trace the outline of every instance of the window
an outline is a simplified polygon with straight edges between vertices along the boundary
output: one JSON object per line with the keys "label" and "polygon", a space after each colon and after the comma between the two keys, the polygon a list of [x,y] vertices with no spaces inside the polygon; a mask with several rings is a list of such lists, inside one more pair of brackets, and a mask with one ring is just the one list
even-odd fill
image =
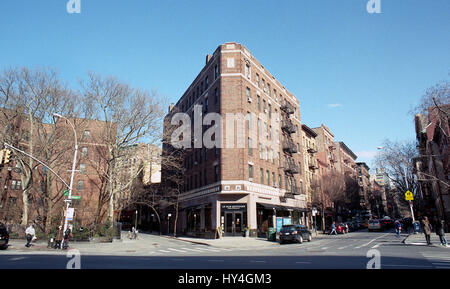
{"label": "window", "polygon": [[204,111],[204,112],[208,112],[208,98],[205,98]]}
{"label": "window", "polygon": [[219,66],[216,64],[214,69],[214,73],[215,79],[217,79],[219,75]]}
{"label": "window", "polygon": [[205,79],[205,90],[209,88],[209,82],[208,75]]}
{"label": "window", "polygon": [[269,105],[269,118],[271,118],[272,114],[272,107],[270,103]]}
{"label": "window", "polygon": [[84,164],[80,164],[80,173],[85,173],[86,171],[86,165]]}
{"label": "window", "polygon": [[253,150],[252,149],[252,140],[249,136],[248,141],[248,154],[251,155],[252,155]]}
{"label": "window", "polygon": [[278,188],[282,188],[282,177],[280,173],[278,176],[279,182],[278,186],[280,187]]}
{"label": "window", "polygon": [[261,142],[259,145],[259,151],[260,159],[263,159],[263,148]]}
{"label": "window", "polygon": [[84,133],[84,137],[85,139],[89,139],[90,137],[90,131],[89,130],[85,130]]}
{"label": "window", "polygon": [[263,184],[264,184],[264,172],[263,168],[260,168],[260,183]]}
{"label": "window", "polygon": [[276,173],[272,172],[272,181],[274,184],[275,186],[276,183],[276,179],[275,174]]}
{"label": "window", "polygon": [[259,74],[256,74],[256,84],[258,88],[260,87],[260,83]]}
{"label": "window", "polygon": [[271,96],[271,87],[269,83],[268,82],[267,87],[269,96]]}
{"label": "window", "polygon": [[250,78],[250,65],[247,63],[246,62],[245,69],[245,76],[249,78]]}
{"label": "window", "polygon": [[78,181],[77,184],[76,188],[78,191],[82,191],[84,188],[84,181]]}
{"label": "window", "polygon": [[249,178],[253,178],[253,165],[249,165],[248,167],[249,171]]}
{"label": "window", "polygon": [[259,95],[257,97],[257,102],[258,110],[261,111],[261,99]]}
{"label": "window", "polygon": [[267,185],[270,186],[270,173],[267,169],[266,173]]}
{"label": "window", "polygon": [[246,93],[247,99],[249,99],[251,95],[250,92],[250,88],[247,87],[246,89]]}
{"label": "window", "polygon": [[200,85],[200,94],[203,94],[204,90],[204,85],[203,80]]}
{"label": "window", "polygon": [[267,101],[263,100],[263,109],[266,114],[266,102]]}

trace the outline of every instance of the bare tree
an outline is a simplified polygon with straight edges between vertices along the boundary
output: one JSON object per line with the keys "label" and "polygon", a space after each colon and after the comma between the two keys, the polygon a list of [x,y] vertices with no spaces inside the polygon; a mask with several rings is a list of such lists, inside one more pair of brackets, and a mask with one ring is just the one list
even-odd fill
{"label": "bare tree", "polygon": [[[55,145],[64,137],[64,132],[57,132],[54,128],[55,121],[52,116],[56,112],[72,116],[75,112],[76,95],[60,81],[58,75],[54,70],[46,69],[11,68],[0,72],[0,101],[2,110],[1,117],[5,124],[2,128],[2,140],[24,150],[57,170],[62,169],[63,163],[62,155],[68,148]],[[52,196],[51,184],[62,185],[62,182],[55,182],[51,175],[46,175],[46,190],[39,190],[39,184],[42,180],[42,170],[34,170],[41,165],[25,155],[14,152],[14,158],[20,172],[23,202],[23,208],[21,222],[25,226],[29,220],[29,200],[42,200],[42,206],[36,206],[36,212],[41,222],[37,223],[44,232],[50,223],[53,207],[60,205],[61,196]]]}
{"label": "bare tree", "polygon": [[[407,204],[404,197],[405,192],[408,190],[414,193],[418,188],[418,182],[414,175],[414,166],[412,159],[418,155],[415,141],[393,142],[386,139],[383,143],[383,148],[376,156],[374,161],[377,167],[383,169],[386,175],[394,184],[399,195],[398,199],[402,200],[401,205],[406,206]],[[415,203],[418,198],[415,198]]]}
{"label": "bare tree", "polygon": [[84,113],[86,118],[104,122],[104,128],[97,142],[106,145],[98,152],[102,160],[97,166],[97,173],[103,183],[99,188],[99,205],[97,213],[97,222],[101,221],[101,216],[107,212],[108,220],[113,224],[115,198],[116,194],[123,189],[117,182],[119,171],[118,160],[123,156],[124,148],[137,143],[145,138],[150,143],[156,144],[161,138],[161,127],[163,112],[161,105],[161,99],[156,95],[132,87],[112,77],[102,77],[96,74],[90,73],[87,80],[81,82],[82,90],[82,101],[84,105]]}

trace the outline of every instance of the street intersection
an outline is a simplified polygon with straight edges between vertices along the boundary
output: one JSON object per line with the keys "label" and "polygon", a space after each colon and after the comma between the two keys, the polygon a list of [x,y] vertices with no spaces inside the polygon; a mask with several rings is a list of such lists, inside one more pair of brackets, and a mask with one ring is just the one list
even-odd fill
{"label": "street intersection", "polygon": [[[121,242],[105,243],[72,243],[70,247],[80,254],[80,269],[116,269],[123,268],[134,269],[257,269],[364,269],[368,268],[395,269],[450,269],[450,248],[440,246],[436,243],[432,246],[425,246],[420,243],[409,244],[405,241],[409,235],[403,234],[399,239],[392,231],[375,233],[377,232],[358,231],[343,235],[334,236],[318,234],[312,241],[299,244],[280,244],[262,239],[240,238],[227,238],[219,240],[207,240],[188,238],[172,238],[164,236],[141,234],[138,240],[130,240],[123,238]],[[30,250],[14,239],[7,251],[0,251],[0,269],[13,268],[41,268],[64,269],[73,251],[50,250],[38,243]],[[416,239],[423,235],[419,234]]]}

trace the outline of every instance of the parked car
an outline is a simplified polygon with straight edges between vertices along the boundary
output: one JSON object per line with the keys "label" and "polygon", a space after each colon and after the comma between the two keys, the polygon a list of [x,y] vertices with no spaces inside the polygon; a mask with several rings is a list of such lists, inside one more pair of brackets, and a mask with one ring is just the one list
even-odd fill
{"label": "parked car", "polygon": [[344,234],[348,233],[348,231],[344,223],[340,223],[336,228],[337,233],[340,234]]}
{"label": "parked car", "polygon": [[352,222],[348,222],[344,224],[347,224],[348,228],[348,232],[353,232],[357,230],[356,223]]}
{"label": "parked car", "polygon": [[388,217],[384,217],[381,221],[383,226],[388,229],[390,228],[394,228],[394,220],[393,220]]}
{"label": "parked car", "polygon": [[369,220],[368,225],[368,230],[369,232],[376,231],[383,231],[384,227],[381,221],[377,219],[371,219],[373,220]]}
{"label": "parked car", "polygon": [[305,226],[299,225],[284,225],[280,230],[280,234],[279,236],[280,240],[280,244],[282,244],[286,242],[294,242],[303,243],[304,240],[307,240],[309,243],[312,239],[312,235],[311,231],[306,228]]}
{"label": "parked car", "polygon": [[2,250],[7,249],[9,240],[9,234],[6,225],[5,225],[2,223],[0,223],[0,249]]}

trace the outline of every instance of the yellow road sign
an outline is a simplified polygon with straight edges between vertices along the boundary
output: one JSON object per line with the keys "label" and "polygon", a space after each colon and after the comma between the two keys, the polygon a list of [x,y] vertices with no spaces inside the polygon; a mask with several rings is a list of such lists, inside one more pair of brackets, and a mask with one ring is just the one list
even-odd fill
{"label": "yellow road sign", "polygon": [[405,194],[405,198],[407,201],[411,201],[414,200],[413,193],[408,190]]}

